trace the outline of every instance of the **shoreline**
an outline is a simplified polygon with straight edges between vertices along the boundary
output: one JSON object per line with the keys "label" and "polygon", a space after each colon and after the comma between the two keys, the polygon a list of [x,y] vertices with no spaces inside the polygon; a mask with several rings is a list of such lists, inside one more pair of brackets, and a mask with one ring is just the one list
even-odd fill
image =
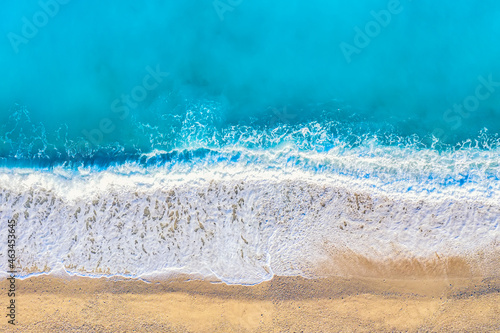
{"label": "shoreline", "polygon": [[[7,325],[6,317],[0,324],[0,330],[6,332],[123,332],[127,331],[150,332],[327,332],[354,331],[358,332],[423,331],[470,331],[497,332],[500,327],[500,279],[475,277],[465,278],[347,278],[333,277],[317,279],[307,279],[300,277],[275,277],[271,280],[252,286],[230,285],[199,280],[191,280],[186,276],[166,281],[144,282],[136,279],[75,277],[63,278],[44,275],[17,281],[17,326]],[[6,279],[0,282],[2,304],[7,304]]]}
{"label": "shoreline", "polygon": [[[352,251],[324,245],[323,249],[325,257],[317,262],[311,262],[308,270],[304,270],[304,274],[286,275],[272,272],[271,279],[253,283],[235,282],[220,279],[213,274],[204,276],[201,272],[187,273],[179,269],[173,269],[169,271],[144,273],[138,276],[124,273],[106,274],[100,270],[87,272],[83,271],[73,271],[71,266],[65,266],[61,264],[52,268],[46,267],[42,271],[38,266],[24,267],[17,267],[16,280],[45,277],[56,277],[62,279],[75,279],[82,278],[99,279],[138,280],[146,283],[157,282],[170,282],[184,279],[193,280],[201,280],[213,283],[224,283],[228,285],[255,286],[269,281],[276,277],[301,277],[305,279],[322,279],[330,277],[348,278],[352,277],[380,279],[470,279],[494,277],[500,276],[500,249],[496,250],[500,244],[497,240],[487,246],[470,252],[466,255],[441,255],[436,252],[432,256],[418,257],[410,255],[406,256],[395,253],[392,257],[377,259]],[[0,272],[0,281],[8,277],[10,272]]]}

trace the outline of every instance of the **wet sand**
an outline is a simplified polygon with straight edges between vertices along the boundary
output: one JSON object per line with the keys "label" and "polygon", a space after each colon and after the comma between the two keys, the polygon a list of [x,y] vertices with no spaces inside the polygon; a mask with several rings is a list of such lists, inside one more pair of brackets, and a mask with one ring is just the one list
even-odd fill
{"label": "wet sand", "polygon": [[[271,280],[254,286],[231,285],[191,279],[185,276],[163,280],[145,282],[140,280],[117,278],[58,277],[43,275],[16,281],[16,327],[7,323],[6,313],[8,280],[0,281],[0,303],[5,313],[0,323],[0,332],[500,332],[500,300],[499,257],[494,250],[491,256],[484,256],[478,261],[462,258],[437,258],[374,262],[353,253],[333,256],[316,271],[331,277],[308,279],[300,277],[275,277]],[[346,276],[334,276],[340,269]]]}
{"label": "wet sand", "polygon": [[[428,279],[328,278],[311,280],[293,277],[276,277],[272,280],[255,286],[239,286],[201,281],[188,281],[176,280],[148,283],[136,280],[77,278],[64,279],[46,276],[42,276],[17,281],[16,309],[18,322],[14,329],[5,316],[0,325],[0,331],[5,332],[255,332],[418,332],[500,332],[500,281],[492,279]],[[1,282],[2,304],[7,304],[6,290],[7,284],[5,279]]]}

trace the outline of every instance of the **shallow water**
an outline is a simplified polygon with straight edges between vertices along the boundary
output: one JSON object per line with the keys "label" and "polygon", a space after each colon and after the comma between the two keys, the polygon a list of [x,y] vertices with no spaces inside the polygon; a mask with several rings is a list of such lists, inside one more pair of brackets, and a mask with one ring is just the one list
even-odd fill
{"label": "shallow water", "polygon": [[139,276],[169,272],[196,273],[234,283],[254,283],[269,279],[273,274],[313,276],[331,247],[384,258],[423,257],[437,253],[462,256],[498,245],[498,190],[500,174],[500,83],[499,46],[495,39],[500,31],[500,4],[494,1],[481,2],[375,1],[353,4],[335,1],[291,2],[237,1],[131,2],[72,1],[7,4],[1,17],[0,68],[0,196],[2,221],[17,215],[20,228],[20,264],[25,274],[59,268],[78,274],[115,274]]}

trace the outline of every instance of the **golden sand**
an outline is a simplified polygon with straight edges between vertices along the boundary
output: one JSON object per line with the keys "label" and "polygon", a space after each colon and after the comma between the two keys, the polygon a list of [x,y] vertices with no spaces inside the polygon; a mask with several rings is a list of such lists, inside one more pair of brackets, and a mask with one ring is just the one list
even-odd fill
{"label": "golden sand", "polygon": [[[63,279],[44,276],[17,281],[17,324],[15,328],[8,324],[5,317],[0,324],[0,331],[5,332],[254,332],[407,332],[500,332],[500,282],[495,280],[455,279],[402,279],[398,280],[329,278],[313,280],[277,277],[270,281],[254,286],[231,286],[201,281],[174,281],[150,283],[134,280],[78,278]],[[6,288],[7,284],[5,279],[2,283],[2,303],[7,305]]]}
{"label": "golden sand", "polygon": [[[442,258],[425,261],[404,260],[399,262],[375,263],[358,256],[342,257],[336,261],[336,268],[343,263],[358,277],[332,277],[317,279],[306,279],[298,277],[278,277],[255,286],[230,285],[178,278],[174,280],[147,283],[139,280],[112,278],[84,278],[80,277],[62,278],[42,276],[16,281],[16,326],[9,325],[4,314],[0,324],[0,332],[500,332],[500,278],[475,275],[473,265],[459,258]],[[6,315],[8,281],[2,280],[0,301]],[[498,259],[493,259],[489,272],[498,264]],[[331,267],[324,265],[323,272],[331,271]]]}

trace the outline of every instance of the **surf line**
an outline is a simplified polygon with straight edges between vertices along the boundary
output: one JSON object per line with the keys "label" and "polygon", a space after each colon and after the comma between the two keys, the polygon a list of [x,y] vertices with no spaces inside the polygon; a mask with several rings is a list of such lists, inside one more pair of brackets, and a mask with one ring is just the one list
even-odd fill
{"label": "surf line", "polygon": [[16,258],[16,253],[15,249],[16,243],[16,222],[13,218],[12,220],[8,220],[8,237],[7,241],[8,253],[8,264],[9,270],[6,272],[11,275],[6,279],[9,281],[10,285],[8,289],[8,296],[10,299],[9,306],[7,306],[7,313],[6,317],[9,318],[8,323],[13,325],[17,324],[15,319],[16,315],[15,301],[16,281],[16,275],[17,273],[15,264]]}

